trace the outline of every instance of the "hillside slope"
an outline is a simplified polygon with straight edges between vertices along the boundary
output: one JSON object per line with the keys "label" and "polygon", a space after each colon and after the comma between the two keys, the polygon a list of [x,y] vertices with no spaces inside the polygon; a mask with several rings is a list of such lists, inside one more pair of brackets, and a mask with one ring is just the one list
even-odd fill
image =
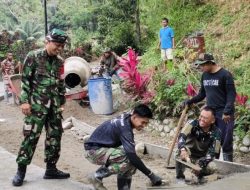
{"label": "hillside slope", "polygon": [[238,92],[250,95],[250,74],[250,37],[250,0],[216,0],[210,0],[209,3],[216,3],[218,7],[218,11],[213,20],[207,27],[205,31],[206,46],[208,51],[214,53],[220,63],[233,72],[236,79],[237,88]]}

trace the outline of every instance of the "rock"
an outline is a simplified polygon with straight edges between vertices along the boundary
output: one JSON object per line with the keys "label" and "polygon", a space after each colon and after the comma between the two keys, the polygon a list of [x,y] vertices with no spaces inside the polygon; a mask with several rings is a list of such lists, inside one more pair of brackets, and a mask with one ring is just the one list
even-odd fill
{"label": "rock", "polygon": [[237,144],[235,142],[233,145],[233,150],[237,150],[238,148]]}
{"label": "rock", "polygon": [[163,125],[159,125],[158,127],[158,131],[161,132],[163,131],[164,127]]}
{"label": "rock", "polygon": [[163,122],[164,125],[168,125],[170,123],[169,119],[164,119]]}
{"label": "rock", "polygon": [[244,153],[248,153],[249,152],[249,148],[245,146],[241,146],[239,150]]}
{"label": "rock", "polygon": [[168,125],[170,129],[172,129],[176,127],[174,120],[170,120],[170,121],[169,125]]}
{"label": "rock", "polygon": [[161,132],[160,135],[161,137],[165,137],[167,135],[163,132]]}
{"label": "rock", "polygon": [[63,121],[62,126],[64,130],[69,129],[71,129],[73,126],[72,122],[64,122]]}
{"label": "rock", "polygon": [[153,131],[153,128],[148,127],[144,129],[146,130],[145,131],[149,132]]}
{"label": "rock", "polygon": [[73,116],[69,117],[62,121],[65,122],[72,122],[72,117]]}
{"label": "rock", "polygon": [[157,120],[153,120],[153,122],[151,122],[155,125],[158,125],[158,121]]}
{"label": "rock", "polygon": [[175,133],[172,129],[169,134],[170,137],[174,137]]}
{"label": "rock", "polygon": [[209,163],[208,166],[209,170],[212,170],[214,174],[218,169],[215,162],[214,163],[213,161]]}
{"label": "rock", "polygon": [[243,139],[242,144],[246,146],[250,146],[250,139],[249,135],[246,135]]}
{"label": "rock", "polygon": [[234,141],[237,142],[241,139],[236,135],[234,138]]}
{"label": "rock", "polygon": [[82,137],[82,139],[84,143],[89,139],[90,135],[84,135],[86,136]]}
{"label": "rock", "polygon": [[165,132],[168,133],[170,132],[170,128],[167,126],[165,126],[164,129]]}
{"label": "rock", "polygon": [[140,141],[137,145],[136,143],[135,150],[137,155],[141,158],[144,156],[145,148],[145,144],[141,142]]}
{"label": "rock", "polygon": [[158,124],[154,126],[155,130],[158,131],[159,131],[159,125]]}

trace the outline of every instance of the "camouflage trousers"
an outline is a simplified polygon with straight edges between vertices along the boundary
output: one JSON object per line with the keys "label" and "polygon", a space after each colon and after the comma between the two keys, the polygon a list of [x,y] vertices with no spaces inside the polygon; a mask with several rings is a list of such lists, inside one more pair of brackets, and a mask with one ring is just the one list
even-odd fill
{"label": "camouflage trousers", "polygon": [[112,174],[117,174],[125,176],[131,176],[136,173],[136,168],[130,163],[128,157],[127,157],[123,148],[124,147],[110,148],[103,148],[105,147],[94,150],[94,149],[85,151],[85,158],[89,160],[91,163],[99,165],[105,165],[109,169]]}
{"label": "camouflage trousers", "polygon": [[24,139],[21,145],[16,161],[17,163],[22,165],[26,165],[30,164],[43,128],[44,125],[46,131],[45,148],[45,162],[49,163],[56,164],[58,160],[60,155],[61,145],[61,139],[63,131],[61,119],[62,119],[61,113],[54,111],[59,109],[52,105],[46,110],[45,107],[41,108],[42,105],[36,104],[32,104],[32,114],[25,117],[24,122]]}

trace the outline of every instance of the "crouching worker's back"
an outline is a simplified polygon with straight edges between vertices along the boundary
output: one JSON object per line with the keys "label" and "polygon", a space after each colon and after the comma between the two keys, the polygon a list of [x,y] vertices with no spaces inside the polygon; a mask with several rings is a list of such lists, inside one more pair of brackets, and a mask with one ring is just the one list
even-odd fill
{"label": "crouching worker's back", "polygon": [[117,182],[118,190],[129,190],[131,186],[132,179],[132,175],[136,173],[136,168],[146,175],[151,181],[152,185],[162,185],[162,179],[145,166],[141,159],[137,155],[135,149],[135,144],[134,139],[133,128],[139,131],[146,127],[152,117],[152,113],[150,109],[145,104],[140,104],[134,108],[133,113],[125,113],[111,120],[105,122],[98,127],[96,129],[90,137],[84,144],[85,152],[85,156],[91,163],[96,164],[101,166],[94,174],[89,177],[89,180],[94,186],[97,190],[106,190],[106,189],[102,182],[102,179],[109,176],[113,174],[117,174]]}

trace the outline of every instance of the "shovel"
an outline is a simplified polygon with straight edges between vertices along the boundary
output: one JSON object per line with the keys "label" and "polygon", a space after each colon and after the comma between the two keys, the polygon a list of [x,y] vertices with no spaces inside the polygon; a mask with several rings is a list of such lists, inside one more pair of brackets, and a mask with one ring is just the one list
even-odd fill
{"label": "shovel", "polygon": [[185,118],[188,108],[187,104],[182,112],[181,116],[178,122],[176,133],[172,142],[169,152],[167,159],[167,163],[166,168],[170,169],[174,169],[176,167],[171,165],[170,166],[170,161],[173,150],[176,143],[176,141],[178,137],[180,131],[182,127],[183,122]]}

